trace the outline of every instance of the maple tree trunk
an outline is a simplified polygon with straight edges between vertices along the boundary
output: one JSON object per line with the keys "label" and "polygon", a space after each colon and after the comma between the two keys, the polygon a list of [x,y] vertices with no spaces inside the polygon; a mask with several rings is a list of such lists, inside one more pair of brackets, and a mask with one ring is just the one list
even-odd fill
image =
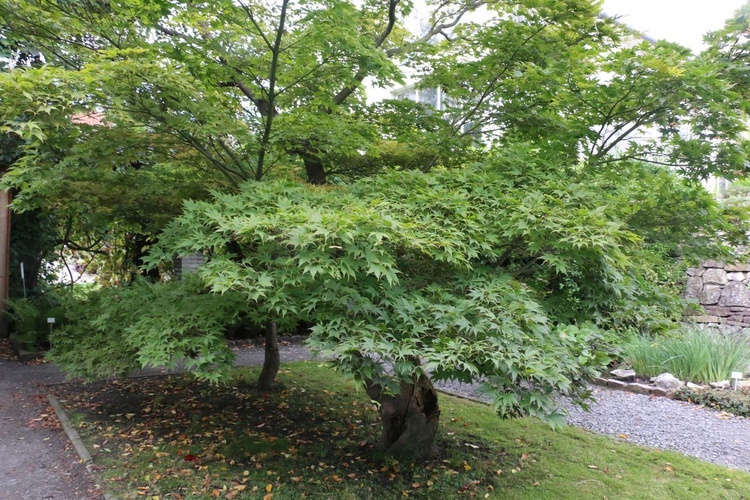
{"label": "maple tree trunk", "polygon": [[382,433],[381,442],[389,454],[413,460],[420,460],[433,458],[438,452],[435,442],[440,412],[438,404],[438,394],[430,380],[426,375],[422,375],[412,383],[401,382],[401,392],[397,394],[386,394],[381,386],[373,384],[366,387],[369,396],[380,404],[380,415],[382,427]]}
{"label": "maple tree trunk", "polygon": [[265,353],[264,362],[257,384],[258,390],[263,391],[269,391],[272,387],[280,366],[280,356],[276,322],[271,321],[266,325],[265,332]]}
{"label": "maple tree trunk", "polygon": [[303,160],[308,180],[312,184],[321,185],[327,183],[327,178],[322,159],[314,154],[308,153],[301,155]]}

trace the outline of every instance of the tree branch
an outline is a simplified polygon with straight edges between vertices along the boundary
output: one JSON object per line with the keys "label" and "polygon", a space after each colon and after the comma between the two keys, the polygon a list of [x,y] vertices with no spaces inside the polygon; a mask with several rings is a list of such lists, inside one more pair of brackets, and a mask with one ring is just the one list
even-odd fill
{"label": "tree branch", "polygon": [[268,113],[265,118],[264,131],[260,143],[260,147],[255,175],[256,180],[261,180],[264,173],[264,162],[268,151],[274,118],[276,114],[275,105],[276,93],[275,89],[276,85],[281,43],[284,35],[287,9],[290,0],[283,0],[282,3],[279,23],[276,32],[276,37],[273,46],[271,47],[272,55],[271,67],[269,73],[268,100]]}

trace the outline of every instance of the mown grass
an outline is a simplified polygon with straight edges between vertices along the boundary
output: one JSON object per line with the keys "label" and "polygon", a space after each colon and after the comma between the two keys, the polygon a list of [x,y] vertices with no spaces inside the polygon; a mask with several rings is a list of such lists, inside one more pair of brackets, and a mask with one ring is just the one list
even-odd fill
{"label": "mown grass", "polygon": [[750,498],[750,474],[702,462],[674,453],[649,449],[572,428],[555,431],[533,418],[502,422],[486,406],[447,396],[441,396],[440,456],[434,461],[416,464],[400,463],[382,454],[378,447],[377,410],[365,395],[329,369],[313,363],[287,364],[279,375],[281,389],[269,395],[258,395],[252,388],[256,370],[238,369],[235,382],[225,387],[206,386],[184,377],[165,377],[62,387],[57,393],[68,411],[78,415],[78,428],[93,455],[109,492],[121,498],[177,499],[210,498],[322,499],[471,498],[545,499],[594,498],[670,499],[675,498]]}
{"label": "mown grass", "polygon": [[723,335],[709,332],[701,328],[688,328],[676,336],[651,337],[638,334],[627,340],[622,346],[624,360],[641,376],[652,377],[667,371],[682,380],[698,383],[708,383],[728,379],[733,371],[745,371],[750,361],[750,342],[742,336],[729,334]]}

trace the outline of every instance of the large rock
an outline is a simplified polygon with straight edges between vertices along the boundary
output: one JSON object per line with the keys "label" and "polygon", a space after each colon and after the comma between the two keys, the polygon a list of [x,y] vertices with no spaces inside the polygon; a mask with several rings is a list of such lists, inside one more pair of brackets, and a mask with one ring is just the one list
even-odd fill
{"label": "large rock", "polygon": [[735,306],[750,307],[750,290],[744,282],[734,281],[727,283],[725,286],[718,304],[723,307],[729,306],[730,307]]}
{"label": "large rock", "polygon": [[702,266],[706,268],[722,268],[722,270],[725,266],[725,263],[713,260],[708,260],[703,262]]}
{"label": "large rock", "polygon": [[691,277],[701,276],[705,272],[705,268],[700,267],[698,268],[689,268],[686,270],[686,274]]}
{"label": "large rock", "polygon": [[613,376],[620,380],[627,381],[634,381],[636,374],[634,370],[617,369],[610,372]]}
{"label": "large rock", "polygon": [[722,380],[724,381],[714,382],[710,383],[710,386],[715,389],[722,390],[729,389],[731,386],[731,382],[728,380]]}
{"label": "large rock", "polygon": [[703,281],[701,277],[696,276],[692,276],[687,279],[686,285],[685,298],[691,298],[698,299],[701,295],[703,288]]}
{"label": "large rock", "polygon": [[727,273],[722,269],[709,268],[705,271],[702,277],[703,282],[707,285],[726,285],[728,282]]}
{"label": "large rock", "polygon": [[727,279],[730,281],[743,281],[747,278],[745,273],[737,272],[728,272],[727,275]]}
{"label": "large rock", "polygon": [[630,383],[624,388],[626,391],[644,395],[650,395],[653,388],[649,385],[637,383]]}
{"label": "large rock", "polygon": [[700,303],[704,305],[714,305],[718,303],[722,293],[722,286],[718,285],[710,285],[708,284],[703,287],[703,290],[700,296]]}
{"label": "large rock", "polygon": [[725,266],[725,270],[731,272],[750,272],[750,264],[731,264]]}
{"label": "large rock", "polygon": [[670,396],[674,393],[669,393],[663,389],[656,387],[651,387],[650,394],[651,396],[666,397]]}
{"label": "large rock", "polygon": [[662,389],[668,394],[672,393],[676,391],[682,387],[682,382],[670,373],[662,373],[653,380],[654,385],[658,388]]}
{"label": "large rock", "polygon": [[607,386],[614,389],[622,389],[626,388],[628,384],[629,383],[614,379],[608,379],[607,382]]}

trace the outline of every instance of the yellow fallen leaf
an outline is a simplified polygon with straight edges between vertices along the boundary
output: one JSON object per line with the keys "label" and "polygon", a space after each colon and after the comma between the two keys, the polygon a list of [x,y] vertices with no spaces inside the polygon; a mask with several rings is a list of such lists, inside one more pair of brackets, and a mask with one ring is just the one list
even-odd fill
{"label": "yellow fallen leaf", "polygon": [[269,483],[269,484],[266,485],[265,488],[266,493],[271,493],[273,489],[273,485]]}

